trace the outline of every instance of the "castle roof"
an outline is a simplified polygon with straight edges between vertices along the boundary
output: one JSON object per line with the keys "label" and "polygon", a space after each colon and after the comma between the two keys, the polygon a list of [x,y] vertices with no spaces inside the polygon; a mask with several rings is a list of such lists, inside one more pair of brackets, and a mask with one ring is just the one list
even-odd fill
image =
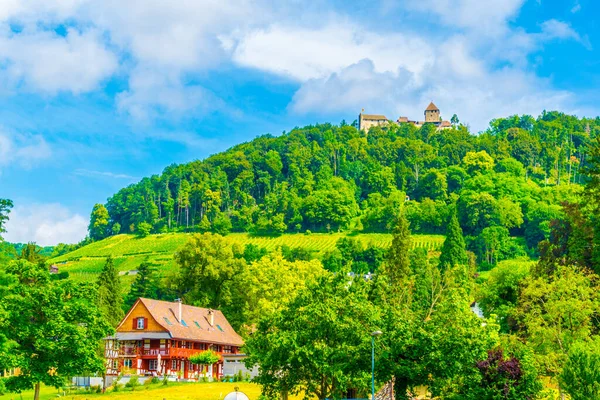
{"label": "castle roof", "polygon": [[368,114],[362,114],[361,112],[360,116],[361,114],[362,119],[367,120],[387,120],[387,119],[384,115]]}
{"label": "castle roof", "polygon": [[430,102],[430,103],[426,109],[425,111],[439,111],[439,110],[436,105],[432,102]]}

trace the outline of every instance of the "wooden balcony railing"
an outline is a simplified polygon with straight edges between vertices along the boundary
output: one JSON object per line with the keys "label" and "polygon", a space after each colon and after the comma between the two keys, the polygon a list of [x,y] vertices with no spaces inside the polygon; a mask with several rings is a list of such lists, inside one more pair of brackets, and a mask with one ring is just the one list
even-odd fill
{"label": "wooden balcony railing", "polygon": [[[182,348],[178,348],[174,347],[166,349],[150,348],[151,349],[143,348],[138,348],[124,347],[119,350],[120,356],[128,356],[133,357],[138,356],[158,356],[159,354],[163,357],[173,357],[188,358],[193,355],[207,350],[194,349]],[[217,352],[220,356],[222,353]]]}

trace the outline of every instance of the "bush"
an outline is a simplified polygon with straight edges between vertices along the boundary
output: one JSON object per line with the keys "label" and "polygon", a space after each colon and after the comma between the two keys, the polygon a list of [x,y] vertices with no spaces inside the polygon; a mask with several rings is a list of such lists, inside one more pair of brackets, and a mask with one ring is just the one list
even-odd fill
{"label": "bush", "polygon": [[152,229],[152,225],[146,222],[140,222],[137,227],[136,232],[139,238],[140,237],[145,237],[149,235]]}
{"label": "bush", "polygon": [[559,378],[561,387],[570,395],[572,400],[579,400],[596,399],[600,398],[600,340],[596,339],[590,343],[581,343],[574,345],[569,354],[568,359]]}
{"label": "bush", "polygon": [[135,388],[141,385],[139,379],[140,378],[136,375],[132,375],[130,378],[130,380],[126,383],[125,387],[130,388],[133,392],[135,389]]}
{"label": "bush", "polygon": [[6,388],[4,383],[4,379],[0,378],[0,396],[5,394],[6,392]]}

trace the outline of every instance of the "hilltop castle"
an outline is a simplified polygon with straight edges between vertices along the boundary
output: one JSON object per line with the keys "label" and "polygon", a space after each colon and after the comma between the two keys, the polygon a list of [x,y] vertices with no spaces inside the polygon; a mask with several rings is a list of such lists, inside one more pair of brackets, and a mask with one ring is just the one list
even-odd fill
{"label": "hilltop castle", "polygon": [[[438,129],[446,129],[451,127],[451,123],[448,121],[442,120],[439,109],[432,101],[424,112],[424,121],[414,121],[402,116],[397,119],[396,124],[402,124],[407,123],[420,127],[426,123],[430,123],[436,125]],[[388,124],[393,121],[388,120],[384,115],[368,114],[364,114],[364,108],[359,115],[358,123],[359,121],[359,130],[363,130],[367,132],[372,126],[383,126]]]}

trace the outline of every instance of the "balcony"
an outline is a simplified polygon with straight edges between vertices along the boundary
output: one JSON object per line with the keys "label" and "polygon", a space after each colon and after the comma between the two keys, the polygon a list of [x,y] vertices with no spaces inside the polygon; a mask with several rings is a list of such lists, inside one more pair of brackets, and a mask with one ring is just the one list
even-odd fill
{"label": "balcony", "polygon": [[121,348],[119,352],[119,357],[145,357],[156,358],[160,354],[161,357],[167,357],[188,358],[193,355],[205,351],[199,349],[177,348],[174,347],[167,349],[149,348],[151,349],[143,348]]}

